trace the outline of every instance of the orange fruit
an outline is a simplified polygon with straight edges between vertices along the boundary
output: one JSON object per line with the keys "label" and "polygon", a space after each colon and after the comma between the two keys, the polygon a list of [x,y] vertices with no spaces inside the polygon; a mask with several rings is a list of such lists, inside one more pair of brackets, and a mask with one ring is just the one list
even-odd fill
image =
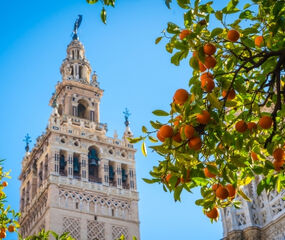
{"label": "orange fruit", "polygon": [[180,135],[184,136],[183,135],[183,130],[184,132],[185,138],[188,139],[192,138],[195,132],[195,130],[193,126],[191,125],[186,125],[180,129]]}
{"label": "orange fruit", "polygon": [[212,43],[208,43],[204,45],[203,49],[205,54],[209,55],[213,55],[216,51],[216,49],[215,45],[212,44]]}
{"label": "orange fruit", "polygon": [[172,175],[170,172],[168,175],[167,173],[166,179],[165,179],[168,184],[170,180],[172,176]]}
{"label": "orange fruit", "polygon": [[279,172],[282,168],[285,162],[284,160],[278,161],[275,160],[273,163],[275,170]]}
{"label": "orange fruit", "polygon": [[251,151],[251,157],[253,161],[257,161],[258,160],[258,156],[255,152]]}
{"label": "orange fruit", "polygon": [[182,116],[180,115],[175,117],[175,121],[173,122],[174,126],[180,125],[179,124],[182,120]]}
{"label": "orange fruit", "polygon": [[196,119],[197,117],[197,121],[201,124],[205,125],[209,123],[210,119],[210,114],[207,110],[203,110],[201,114],[197,114]]}
{"label": "orange fruit", "polygon": [[207,69],[210,69],[215,67],[216,63],[216,59],[212,56],[206,56],[204,65],[205,65]]}
{"label": "orange fruit", "polygon": [[228,40],[233,41],[231,42],[236,42],[240,37],[240,35],[238,31],[231,29],[233,30],[229,30],[227,36]]}
{"label": "orange fruit", "polygon": [[177,142],[180,143],[182,141],[181,136],[179,132],[176,133],[176,134],[172,136],[172,139]]}
{"label": "orange fruit", "polygon": [[222,200],[226,199],[229,195],[229,193],[226,187],[222,186],[219,186],[216,191],[216,196],[220,199]]}
{"label": "orange fruit", "polygon": [[162,142],[166,141],[164,140],[166,139],[162,137],[160,133],[160,131],[158,131],[157,134],[157,138]]}
{"label": "orange fruit", "polygon": [[9,225],[8,230],[10,232],[15,232],[16,229],[14,225]]}
{"label": "orange fruit", "polygon": [[228,184],[227,186],[226,184],[226,188],[229,194],[228,197],[234,197],[236,193],[236,189],[235,188],[232,184]]}
{"label": "orange fruit", "polygon": [[215,184],[212,186],[212,190],[215,191],[217,190],[220,185],[221,184]]}
{"label": "orange fruit", "polygon": [[215,207],[213,209],[207,212],[206,211],[206,216],[210,218],[211,219],[216,219],[219,215],[218,209]]}
{"label": "orange fruit", "polygon": [[6,181],[5,180],[2,184],[3,187],[7,187],[8,186],[8,182]]}
{"label": "orange fruit", "polygon": [[185,89],[178,89],[175,93],[173,98],[175,103],[178,104],[184,104],[187,100],[189,96],[188,90],[187,92]]}
{"label": "orange fruit", "polygon": [[225,149],[224,148],[224,145],[223,147],[222,143],[219,143],[218,145],[218,149],[221,150]]}
{"label": "orange fruit", "polygon": [[206,168],[208,167],[204,168],[204,173],[205,177],[212,178],[216,177],[216,175],[210,172],[208,168]]}
{"label": "orange fruit", "polygon": [[214,80],[210,78],[206,78],[202,80],[201,83],[201,87],[204,91],[209,93],[214,89],[215,85],[214,81],[212,81]]}
{"label": "orange fruit", "polygon": [[276,161],[282,161],[284,158],[284,150],[280,148],[276,148],[273,153],[273,156]]}
{"label": "orange fruit", "polygon": [[206,71],[207,68],[206,67],[200,60],[199,63],[199,70],[202,72]]}
{"label": "orange fruit", "polygon": [[172,137],[174,132],[173,131],[172,127],[168,125],[162,125],[164,126],[160,127],[159,132],[160,132],[160,136],[163,138],[167,138]]}
{"label": "orange fruit", "polygon": [[247,129],[247,123],[246,125],[245,121],[241,120],[237,122],[235,126],[236,131],[240,132],[241,133],[245,132]]}
{"label": "orange fruit", "polygon": [[191,138],[188,142],[188,145],[190,149],[197,151],[197,150],[201,149],[202,144],[201,139],[200,137],[195,137]]}
{"label": "orange fruit", "polygon": [[254,41],[256,46],[260,48],[263,44],[264,46],[264,40],[263,36],[257,36]]}
{"label": "orange fruit", "polygon": [[213,75],[211,73],[207,72],[205,73],[204,73],[200,76],[200,80],[202,81],[209,78],[212,79],[213,79]]}
{"label": "orange fruit", "polygon": [[208,22],[204,19],[202,19],[202,20],[198,22],[201,26],[208,24],[206,23]]}
{"label": "orange fruit", "polygon": [[180,40],[182,40],[186,37],[191,33],[191,31],[187,29],[185,29],[181,31],[179,35]]}
{"label": "orange fruit", "polygon": [[261,117],[258,123],[260,127],[264,129],[268,129],[271,128],[273,121],[271,117],[269,116],[265,116]]}
{"label": "orange fruit", "polygon": [[2,230],[0,233],[0,237],[1,239],[6,238],[6,232],[2,232]]}
{"label": "orange fruit", "polygon": [[250,132],[251,132],[256,129],[257,129],[257,124],[253,122],[249,122],[247,125],[248,128]]}
{"label": "orange fruit", "polygon": [[[235,89],[231,89],[228,94],[227,99],[228,100],[233,100],[235,98],[236,94],[234,90]],[[225,98],[227,94],[227,90],[223,90],[222,93],[223,98]]]}

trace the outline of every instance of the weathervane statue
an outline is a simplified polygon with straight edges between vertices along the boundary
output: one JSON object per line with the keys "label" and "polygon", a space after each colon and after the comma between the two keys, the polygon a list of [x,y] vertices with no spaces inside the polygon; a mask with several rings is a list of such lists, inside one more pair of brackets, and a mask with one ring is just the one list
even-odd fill
{"label": "weathervane statue", "polygon": [[73,40],[78,40],[78,36],[77,33],[82,21],[83,16],[82,15],[78,15],[78,17],[75,22],[74,25],[73,34],[72,32],[73,36]]}
{"label": "weathervane statue", "polygon": [[31,136],[30,138],[29,134],[26,134],[25,138],[23,140],[26,144],[25,149],[27,153],[29,150],[29,143],[31,143]]}
{"label": "weathervane statue", "polygon": [[128,119],[131,114],[127,108],[126,107],[124,112],[123,112],[125,119],[125,125],[128,126],[129,126],[129,122],[130,123]]}

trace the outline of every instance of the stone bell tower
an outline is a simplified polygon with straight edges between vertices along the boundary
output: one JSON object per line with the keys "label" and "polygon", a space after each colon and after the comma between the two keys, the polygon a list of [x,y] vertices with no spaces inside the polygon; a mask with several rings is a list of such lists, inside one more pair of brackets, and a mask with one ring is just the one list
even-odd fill
{"label": "stone bell tower", "polygon": [[119,238],[123,233],[128,240],[135,236],[139,239],[138,194],[136,187],[135,161],[134,156],[136,151],[128,141],[128,137],[132,136],[127,117],[126,131],[120,140],[116,133],[113,138],[106,136],[107,125],[100,123],[100,116],[99,105],[103,93],[97,81],[97,76],[94,72],[90,80],[91,68],[89,63],[85,56],[85,50],[77,35],[79,24],[75,28],[73,38],[67,49],[67,56],[64,60],[60,69],[62,81],[57,84],[55,92],[50,101],[53,111],[49,119],[46,131],[38,138],[34,148],[29,152],[29,147],[22,162],[22,171],[20,175],[21,185],[20,192],[21,198],[20,210],[21,214],[20,223],[21,227],[20,232],[25,237],[38,232],[43,228],[52,230],[58,233],[69,232],[76,240],[113,240]]}

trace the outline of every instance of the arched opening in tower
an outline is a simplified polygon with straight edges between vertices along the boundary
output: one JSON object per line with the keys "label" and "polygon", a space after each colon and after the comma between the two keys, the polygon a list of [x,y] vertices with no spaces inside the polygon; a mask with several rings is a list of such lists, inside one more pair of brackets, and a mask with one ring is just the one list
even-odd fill
{"label": "arched opening in tower", "polygon": [[78,116],[79,118],[83,118],[88,119],[88,103],[84,100],[82,99],[78,101]]}
{"label": "arched opening in tower", "polygon": [[101,182],[101,179],[99,177],[99,162],[100,160],[97,153],[96,149],[94,147],[90,147],[89,150],[88,154],[88,158],[89,176],[89,181],[94,182]]}
{"label": "arched opening in tower", "polygon": [[59,172],[61,176],[67,176],[67,166],[66,168],[67,163],[66,158],[67,154],[66,151],[60,150],[60,155],[59,168]]}

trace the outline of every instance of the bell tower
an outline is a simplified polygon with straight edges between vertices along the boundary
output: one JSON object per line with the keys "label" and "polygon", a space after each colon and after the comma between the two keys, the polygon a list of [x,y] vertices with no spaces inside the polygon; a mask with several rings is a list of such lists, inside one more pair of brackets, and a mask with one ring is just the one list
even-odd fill
{"label": "bell tower", "polygon": [[67,55],[62,64],[60,70],[63,79],[58,83],[49,103],[53,108],[46,130],[42,135],[38,137],[35,145],[31,151],[26,146],[26,153],[22,162],[22,171],[20,175],[21,185],[20,193],[21,197],[20,210],[21,214],[20,223],[21,227],[20,232],[25,237],[38,232],[43,228],[59,233],[70,232],[71,236],[78,240],[113,240],[119,238],[123,233],[128,240],[135,235],[139,240],[138,193],[136,187],[135,161],[134,156],[136,151],[128,141],[128,137],[132,136],[128,120],[129,114],[125,119],[127,123],[125,132],[121,140],[116,133],[113,138],[106,135],[107,125],[100,122],[100,114],[99,107],[103,91],[99,86],[96,73],[91,74],[91,67],[85,56],[85,50],[77,35],[77,31],[82,19],[82,15],[77,20],[74,27],[73,38],[67,49]]}

